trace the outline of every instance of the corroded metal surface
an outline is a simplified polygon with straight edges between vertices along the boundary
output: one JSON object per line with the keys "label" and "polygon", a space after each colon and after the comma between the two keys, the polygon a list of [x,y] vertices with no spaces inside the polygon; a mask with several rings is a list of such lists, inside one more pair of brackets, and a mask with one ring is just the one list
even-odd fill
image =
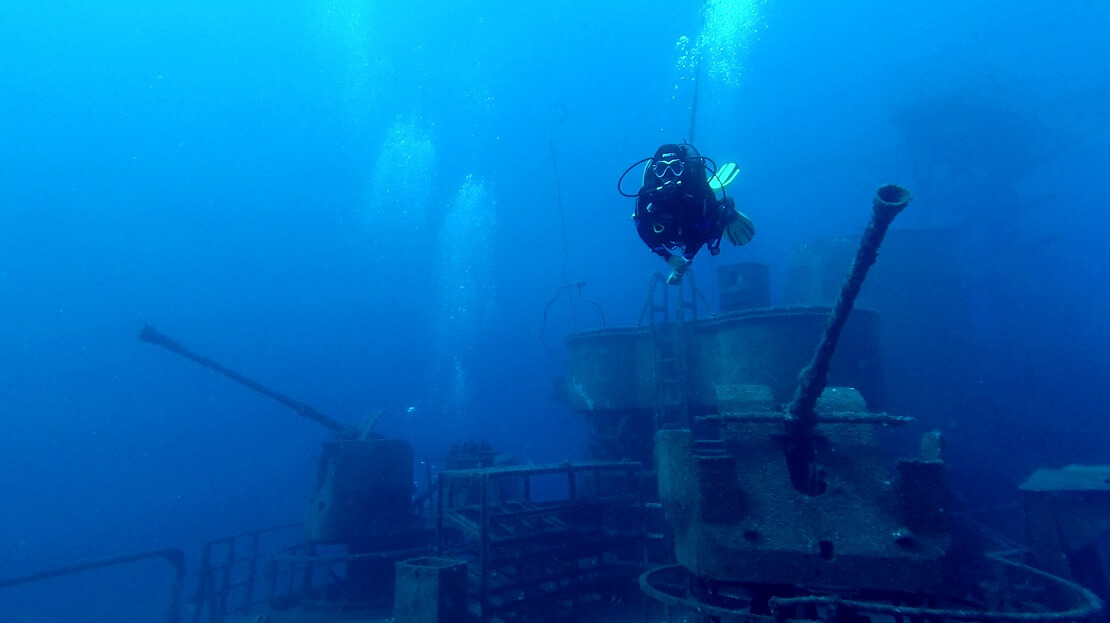
{"label": "corroded metal surface", "polygon": [[[662,430],[657,436],[660,494],[675,534],[676,558],[697,577],[726,582],[781,584],[827,589],[899,590],[928,593],[939,591],[943,583],[945,555],[950,545],[944,508],[945,487],[943,464],[939,461],[904,460],[896,478],[885,466],[874,423],[820,424],[820,461],[829,490],[818,497],[797,492],[793,486],[783,460],[781,424],[724,421],[719,429],[724,451],[700,452],[689,430]],[[741,386],[721,389],[722,404],[753,412],[759,405],[771,416],[775,402],[766,387]],[[818,412],[865,412],[863,401],[853,389],[829,388],[818,403]]]}

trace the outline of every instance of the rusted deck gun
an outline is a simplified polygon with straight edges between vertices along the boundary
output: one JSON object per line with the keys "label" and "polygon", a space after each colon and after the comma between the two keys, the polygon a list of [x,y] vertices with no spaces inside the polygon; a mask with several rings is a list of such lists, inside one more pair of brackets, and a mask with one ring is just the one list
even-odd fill
{"label": "rusted deck gun", "polygon": [[334,432],[340,439],[355,439],[361,436],[355,428],[319,412],[311,406],[268,388],[253,380],[210,359],[192,352],[179,343],[147,325],[142,330],[138,336],[140,340],[159,346],[204,366],[271,398],[295,411],[300,415],[317,422]]}
{"label": "rusted deck gun", "polygon": [[814,406],[828,383],[830,362],[835,350],[842,330],[869,269],[877,259],[879,248],[892,221],[906,206],[911,198],[909,191],[897,185],[885,185],[878,189],[873,199],[873,215],[861,239],[859,248],[829,319],[820,343],[810,363],[802,372],[795,395],[787,410],[786,451],[787,465],[795,490],[811,495],[819,495],[826,487],[816,464],[818,434],[814,431],[819,419]]}

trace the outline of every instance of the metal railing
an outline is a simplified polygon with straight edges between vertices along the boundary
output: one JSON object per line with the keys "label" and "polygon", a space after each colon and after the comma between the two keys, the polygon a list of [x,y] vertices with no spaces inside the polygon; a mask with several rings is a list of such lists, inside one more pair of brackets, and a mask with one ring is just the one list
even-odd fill
{"label": "metal railing", "polygon": [[262,543],[265,537],[298,530],[298,541],[301,537],[302,524],[294,523],[257,530],[209,541],[203,547],[193,603],[192,622],[222,623],[228,614],[250,614],[255,607],[269,602],[273,593],[259,590],[264,580],[272,587],[278,579],[260,575],[260,565],[267,560],[274,550],[265,550]]}
{"label": "metal railing", "polygon": [[987,589],[982,596],[960,595],[943,596],[947,605],[938,605],[936,595],[916,595],[917,604],[910,606],[908,594],[863,597],[825,593],[771,597],[767,602],[770,611],[755,611],[750,597],[744,597],[745,585],[739,585],[734,607],[707,603],[692,595],[688,589],[692,580],[686,570],[678,565],[658,567],[641,574],[640,589],[650,600],[663,606],[666,621],[674,615],[684,617],[692,613],[724,622],[751,623],[775,623],[792,620],[808,620],[817,623],[881,618],[896,621],[917,621],[933,623],[1090,623],[1103,612],[1103,604],[1093,592],[1075,583],[1036,569],[1022,562],[1015,552],[1002,552],[987,555],[987,560],[993,563],[994,578],[984,578],[981,587]]}
{"label": "metal railing", "polygon": [[181,549],[163,549],[98,560],[44,571],[18,577],[0,580],[0,590],[30,584],[101,569],[130,564],[151,559],[162,559],[170,566],[174,573],[174,578],[165,620],[169,623],[180,623],[181,596],[183,591],[185,578],[185,555]]}

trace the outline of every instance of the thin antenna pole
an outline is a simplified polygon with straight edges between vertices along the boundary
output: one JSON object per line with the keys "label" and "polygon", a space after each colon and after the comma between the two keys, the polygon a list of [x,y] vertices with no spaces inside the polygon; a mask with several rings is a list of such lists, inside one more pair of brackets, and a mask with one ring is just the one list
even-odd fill
{"label": "thin antenna pole", "polygon": [[698,99],[700,76],[701,53],[699,49],[695,66],[694,85],[694,89],[692,101],[689,131],[687,137],[687,141],[691,144],[695,144],[696,119],[698,106]]}

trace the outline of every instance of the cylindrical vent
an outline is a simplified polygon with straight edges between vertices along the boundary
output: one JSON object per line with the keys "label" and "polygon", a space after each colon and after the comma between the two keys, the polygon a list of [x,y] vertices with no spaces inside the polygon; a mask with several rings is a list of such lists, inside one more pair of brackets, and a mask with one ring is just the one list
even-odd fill
{"label": "cylindrical vent", "polygon": [[430,623],[464,621],[468,620],[467,605],[467,561],[432,557],[423,557],[399,562],[395,566],[396,572],[394,610],[394,620],[398,623]]}

